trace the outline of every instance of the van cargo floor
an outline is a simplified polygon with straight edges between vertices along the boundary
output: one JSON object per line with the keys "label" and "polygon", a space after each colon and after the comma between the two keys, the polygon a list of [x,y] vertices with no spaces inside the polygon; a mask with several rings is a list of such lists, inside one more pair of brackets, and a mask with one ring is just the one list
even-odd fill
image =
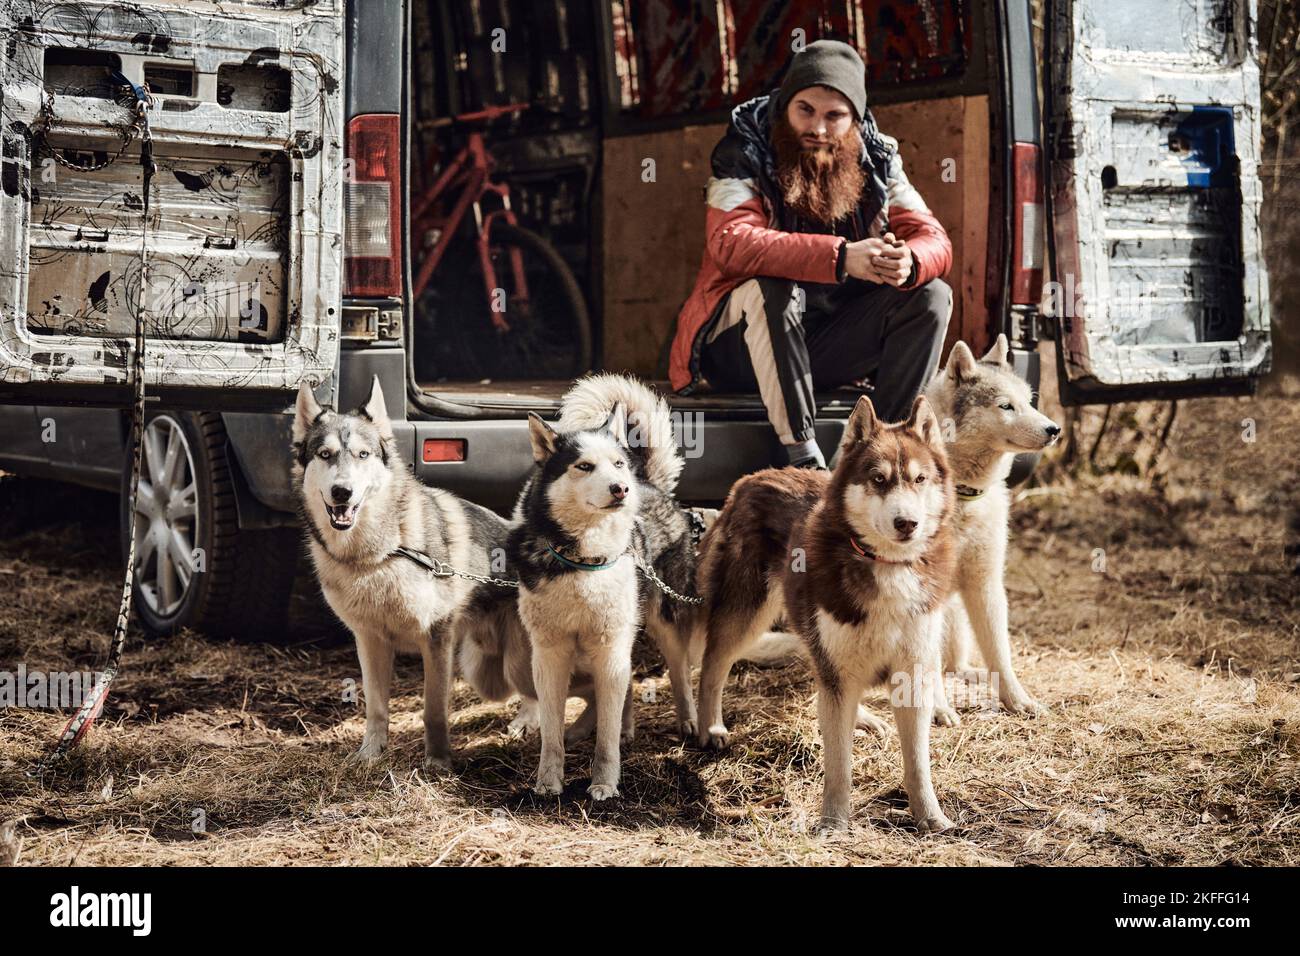
{"label": "van cargo floor", "polygon": [[[516,380],[454,381],[421,382],[420,390],[432,397],[455,403],[518,413],[529,410],[542,412],[556,410],[563,395],[572,384],[570,380],[544,379],[522,379]],[[735,417],[765,417],[764,408],[757,393],[718,393],[707,391],[684,397],[673,394],[667,380],[652,380],[647,383],[667,398],[671,407],[685,411],[705,411],[722,412]],[[863,391],[856,389],[841,389],[834,391],[816,393],[818,412],[829,418],[846,417]]]}

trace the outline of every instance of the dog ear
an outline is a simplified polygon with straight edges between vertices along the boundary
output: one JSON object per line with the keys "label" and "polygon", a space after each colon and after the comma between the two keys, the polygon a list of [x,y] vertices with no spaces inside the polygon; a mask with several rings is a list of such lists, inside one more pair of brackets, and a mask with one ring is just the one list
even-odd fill
{"label": "dog ear", "polygon": [[374,375],[372,381],[372,387],[370,395],[366,403],[358,411],[373,422],[383,439],[390,440],[394,438],[391,421],[388,415],[381,385],[378,376]]}
{"label": "dog ear", "polygon": [[539,465],[543,465],[556,452],[558,441],[558,434],[534,412],[529,412],[529,434],[534,460]]}
{"label": "dog ear", "polygon": [[1007,359],[1009,351],[1009,344],[1005,333],[1000,333],[990,350],[979,360],[984,363],[988,363],[997,364],[1004,367],[1008,367],[1008,363]]}
{"label": "dog ear", "polygon": [[296,402],[295,413],[292,431],[292,439],[295,446],[301,445],[310,427],[320,416],[324,409],[315,397],[314,392],[310,384],[304,380],[300,386]]}
{"label": "dog ear", "polygon": [[924,395],[918,395],[915,401],[905,427],[934,449],[942,453],[945,450],[939,422],[930,404]]}
{"label": "dog ear", "polygon": [[973,354],[964,341],[958,340],[953,346],[950,352],[945,369],[951,379],[955,382],[960,382],[963,378],[967,378],[974,373],[976,364]]}
{"label": "dog ear", "polygon": [[621,402],[615,404],[611,410],[610,414],[603,426],[604,430],[608,432],[624,447],[628,447],[628,417],[626,408]]}
{"label": "dog ear", "polygon": [[858,400],[848,421],[841,442],[841,447],[846,447],[853,443],[868,440],[875,431],[878,425],[878,420],[872,403],[868,395],[861,395]]}

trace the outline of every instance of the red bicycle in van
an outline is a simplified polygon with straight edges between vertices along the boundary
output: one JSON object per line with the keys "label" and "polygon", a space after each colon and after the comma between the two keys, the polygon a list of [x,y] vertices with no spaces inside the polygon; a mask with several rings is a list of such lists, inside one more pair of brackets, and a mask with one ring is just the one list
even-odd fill
{"label": "red bicycle in van", "polygon": [[[496,164],[485,142],[484,129],[496,118],[530,109],[529,103],[490,107],[448,118],[420,122],[422,131],[451,126],[465,133],[465,144],[411,203],[410,221],[413,240],[425,249],[410,294],[422,304],[422,330],[437,354],[448,354],[459,372],[476,377],[576,377],[592,367],[592,333],[583,293],[567,264],[551,244],[535,232],[521,225],[511,207],[509,185],[491,178]],[[449,252],[472,208],[474,254]],[[483,199],[493,196],[500,205],[484,214]],[[431,284],[442,268],[442,281]]]}

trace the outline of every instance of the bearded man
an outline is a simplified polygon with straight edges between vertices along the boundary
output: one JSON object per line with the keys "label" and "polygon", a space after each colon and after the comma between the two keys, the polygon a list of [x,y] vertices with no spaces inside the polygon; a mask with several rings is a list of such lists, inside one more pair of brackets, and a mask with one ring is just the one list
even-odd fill
{"label": "bearded man", "polygon": [[681,311],[670,357],[670,384],[687,395],[703,381],[721,391],[758,391],[784,451],[782,464],[825,468],[826,459],[815,438],[814,386],[827,390],[872,378],[875,411],[885,421],[901,421],[937,366],[952,308],[952,290],[942,280],[952,262],[950,238],[905,176],[896,140],[880,133],[866,105],[865,65],[853,47],[838,41],[818,40],[795,55],[779,89],[735,107],[727,132],[712,152],[704,257],[694,290]]}

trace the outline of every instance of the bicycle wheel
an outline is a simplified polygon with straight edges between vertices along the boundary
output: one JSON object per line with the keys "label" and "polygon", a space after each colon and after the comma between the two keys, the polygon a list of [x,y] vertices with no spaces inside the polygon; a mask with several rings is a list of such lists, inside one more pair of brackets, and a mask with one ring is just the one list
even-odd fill
{"label": "bicycle wheel", "polygon": [[[489,251],[499,292],[496,298],[510,327],[502,333],[492,322],[492,302],[487,300],[478,248],[471,242],[455,242],[437,271],[422,302],[420,326],[425,341],[416,340],[416,366],[431,378],[573,378],[591,369],[593,335],[583,294],[569,267],[549,243],[531,230],[496,219],[491,226]],[[525,301],[517,288],[510,254],[516,250],[520,253],[528,296]]]}

